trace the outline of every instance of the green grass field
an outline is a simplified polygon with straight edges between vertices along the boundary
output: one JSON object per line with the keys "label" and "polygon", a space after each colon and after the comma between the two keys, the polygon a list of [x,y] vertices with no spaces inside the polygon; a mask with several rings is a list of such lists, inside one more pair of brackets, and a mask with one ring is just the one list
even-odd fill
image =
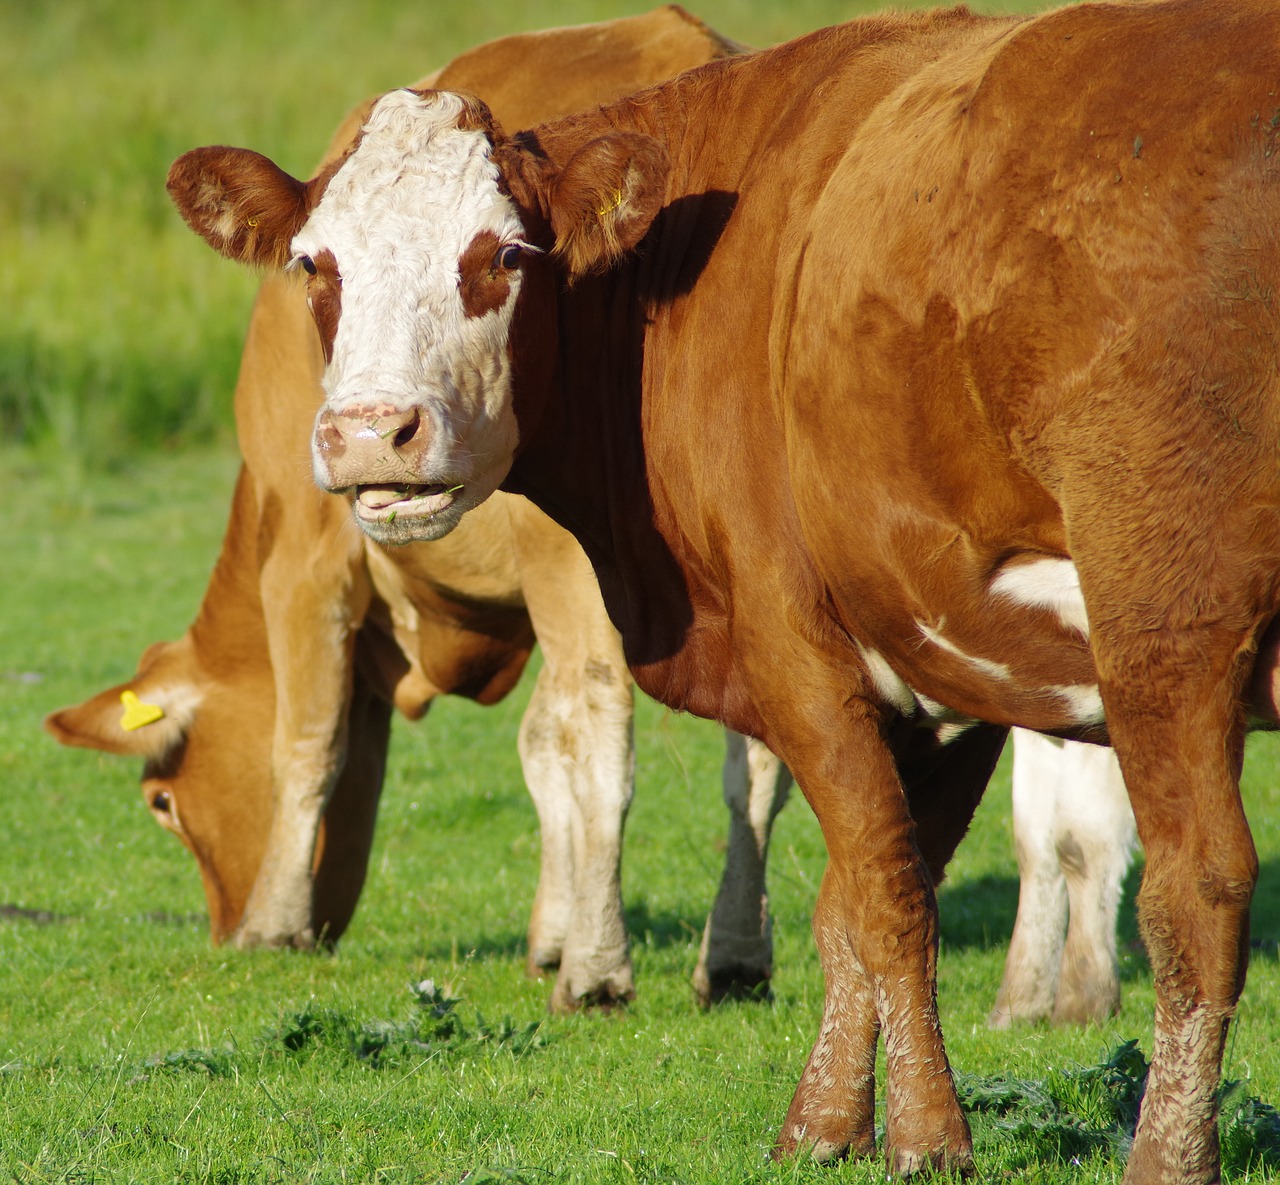
{"label": "green grass field", "polygon": [[[548,985],[523,978],[523,935],[537,870],[536,818],[522,786],[513,738],[528,685],[492,710],[447,701],[416,727],[398,723],[370,879],[359,913],[334,957],[211,949],[194,862],[150,820],[136,788],[136,762],[58,748],[38,727],[43,714],[128,676],[147,642],[179,635],[193,617],[222,533],[234,472],[229,397],[254,282],[198,244],[166,204],[162,182],[169,160],[191,145],[223,141],[253,145],[304,174],[347,107],[367,94],[411,79],[473,43],[504,32],[634,12],[596,0],[557,4],[190,4],[77,0],[44,6],[0,0],[0,500],[0,546],[9,557],[0,594],[0,1177],[20,1182],[834,1182],[882,1180],[880,1164],[770,1164],[765,1158],[816,1030],[823,986],[807,923],[823,862],[819,833],[801,800],[782,814],[771,861],[778,958],[774,1002],[697,1011],[687,983],[719,872],[724,832],[717,729],[643,702],[638,722],[639,784],[628,832],[625,889],[640,997],[616,1016],[545,1017]],[[941,1008],[949,1049],[971,1105],[982,1179],[1043,1182],[1118,1181],[1135,1064],[1104,1065],[1128,1041],[1150,1052],[1152,989],[1130,910],[1125,913],[1125,1004],[1117,1019],[1095,1030],[986,1031],[1016,903],[1006,772],[999,775],[942,891]],[[1260,1181],[1280,1173],[1280,1124],[1263,1102],[1280,1102],[1280,741],[1252,740],[1244,790],[1262,861],[1250,978],[1227,1054],[1227,1180]],[[854,13],[821,1],[716,0],[696,10],[731,36],[760,45]],[[459,1003],[447,1006],[410,989],[426,979]]]}

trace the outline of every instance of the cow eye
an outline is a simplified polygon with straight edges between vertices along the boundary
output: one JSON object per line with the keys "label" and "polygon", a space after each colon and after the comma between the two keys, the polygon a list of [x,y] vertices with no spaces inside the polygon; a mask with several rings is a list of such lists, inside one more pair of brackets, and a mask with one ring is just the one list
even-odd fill
{"label": "cow eye", "polygon": [[167,814],[171,813],[172,801],[171,794],[166,790],[160,790],[153,795],[150,801],[151,808],[156,811]]}
{"label": "cow eye", "polygon": [[317,275],[317,269],[316,265],[312,258],[304,255],[299,257],[298,261],[305,272],[309,275]]}
{"label": "cow eye", "polygon": [[522,248],[517,244],[508,244],[500,248],[495,258],[495,265],[503,269],[512,270],[519,266],[522,254]]}

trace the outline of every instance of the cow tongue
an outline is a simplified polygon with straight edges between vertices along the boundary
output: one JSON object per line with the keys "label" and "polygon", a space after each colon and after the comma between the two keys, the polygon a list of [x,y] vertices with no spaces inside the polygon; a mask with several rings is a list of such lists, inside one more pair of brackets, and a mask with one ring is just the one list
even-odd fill
{"label": "cow tongue", "polygon": [[404,501],[438,492],[443,487],[437,484],[413,486],[399,485],[363,485],[359,487],[357,497],[362,506],[371,510],[380,510]]}

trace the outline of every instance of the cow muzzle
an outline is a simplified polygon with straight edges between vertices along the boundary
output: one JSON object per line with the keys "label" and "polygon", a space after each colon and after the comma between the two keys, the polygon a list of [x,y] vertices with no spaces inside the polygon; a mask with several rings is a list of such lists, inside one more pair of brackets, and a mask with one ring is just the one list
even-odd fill
{"label": "cow muzzle", "polygon": [[[328,492],[351,495],[357,522],[373,536],[400,535],[408,520],[430,519],[453,506],[464,485],[447,479],[429,481],[427,472],[432,434],[429,419],[417,409],[402,410],[384,403],[338,412],[326,407],[318,415],[313,435],[313,466],[316,483]],[[400,527],[392,527],[398,519],[405,520]]]}

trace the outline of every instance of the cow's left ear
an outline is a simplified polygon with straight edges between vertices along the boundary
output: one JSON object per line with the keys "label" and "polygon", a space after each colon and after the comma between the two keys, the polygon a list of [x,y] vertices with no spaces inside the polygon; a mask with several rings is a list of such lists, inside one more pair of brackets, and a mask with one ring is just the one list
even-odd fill
{"label": "cow's left ear", "polygon": [[572,278],[606,271],[641,241],[664,202],[670,161],[664,146],[649,136],[619,131],[594,139],[579,148],[553,179],[549,197],[549,217],[555,237],[554,254],[565,262]]}
{"label": "cow's left ear", "polygon": [[308,183],[295,179],[260,153],[245,149],[216,146],[191,150],[176,160],[168,172],[167,191],[188,225],[222,255],[242,263],[265,267],[281,267],[290,259],[290,244],[309,216]]}

